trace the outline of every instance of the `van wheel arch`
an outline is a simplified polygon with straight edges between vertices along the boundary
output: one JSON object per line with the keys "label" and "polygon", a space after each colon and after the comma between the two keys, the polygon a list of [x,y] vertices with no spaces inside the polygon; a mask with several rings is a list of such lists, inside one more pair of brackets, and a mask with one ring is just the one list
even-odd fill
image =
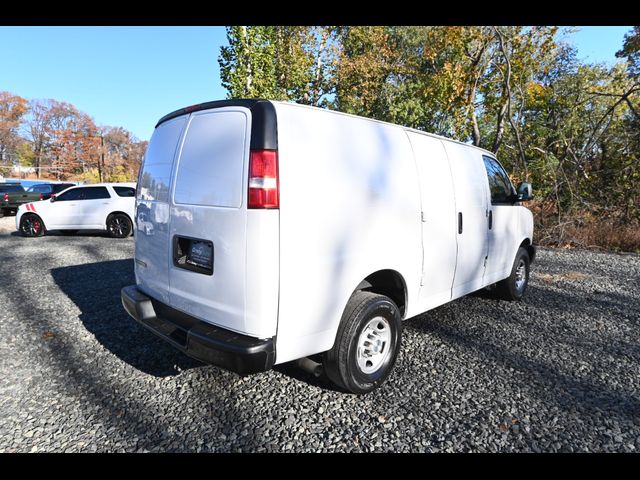
{"label": "van wheel arch", "polygon": [[525,238],[520,244],[518,248],[522,248],[526,249],[529,255],[531,265],[534,261],[536,256],[536,251],[532,244],[531,240],[529,238]]}
{"label": "van wheel arch", "polygon": [[406,313],[407,300],[407,291],[406,282],[403,276],[395,270],[389,269],[385,269],[372,273],[360,282],[353,292],[362,291],[366,291],[386,296],[394,302],[398,308],[402,318],[404,318]]}

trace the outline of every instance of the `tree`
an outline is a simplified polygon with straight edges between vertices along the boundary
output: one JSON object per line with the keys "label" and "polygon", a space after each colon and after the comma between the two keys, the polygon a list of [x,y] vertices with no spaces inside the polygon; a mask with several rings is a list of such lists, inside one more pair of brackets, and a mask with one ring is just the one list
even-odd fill
{"label": "tree", "polygon": [[65,124],[77,111],[71,104],[64,102],[60,102],[53,99],[45,100],[30,100],[28,114],[25,121],[28,139],[30,140],[33,151],[34,165],[38,178],[40,178],[42,172],[42,168],[46,166],[50,168],[55,159],[52,154],[56,147],[59,147],[60,138],[58,138],[62,133]]}
{"label": "tree", "polygon": [[630,74],[634,77],[640,77],[640,26],[634,26],[632,30],[625,35],[622,49],[616,52],[616,57],[621,58],[626,57]]}
{"label": "tree", "polygon": [[257,98],[261,97],[270,98],[276,94],[275,88],[274,47],[272,40],[273,27],[257,26],[236,26],[227,28],[227,38],[229,46],[221,47],[221,52],[219,58],[222,85],[228,90],[230,98]]}
{"label": "tree", "polygon": [[394,47],[394,40],[388,27],[372,26],[355,26],[353,27],[342,27],[337,31],[340,44],[340,48],[337,68],[335,73],[336,95],[333,105],[338,109],[345,112],[381,119],[386,119],[388,115],[386,106],[389,102],[385,101],[386,84],[393,72],[397,57],[397,51]]}
{"label": "tree", "polygon": [[0,163],[10,163],[9,160],[14,158],[16,152],[16,148],[23,142],[18,132],[22,119],[27,110],[27,100],[19,96],[10,93],[3,90],[0,94]]}
{"label": "tree", "polygon": [[330,72],[334,65],[333,58],[335,49],[332,43],[334,29],[330,27],[272,26],[236,26],[227,28],[227,39],[230,45],[222,47],[218,59],[222,84],[227,89],[229,98],[265,98],[277,100],[292,100],[307,104],[320,105],[331,88],[329,82]]}

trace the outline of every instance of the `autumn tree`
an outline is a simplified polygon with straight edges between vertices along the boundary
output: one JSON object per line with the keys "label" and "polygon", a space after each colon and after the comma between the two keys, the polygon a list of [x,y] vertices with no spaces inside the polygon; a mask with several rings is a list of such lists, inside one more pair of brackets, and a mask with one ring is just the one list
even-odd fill
{"label": "autumn tree", "polygon": [[27,155],[23,152],[22,157],[26,159],[35,167],[39,179],[43,171],[61,180],[76,177],[96,181],[122,181],[135,179],[146,147],[146,142],[141,142],[129,132],[120,127],[99,127],[89,115],[80,111],[69,103],[50,100],[31,100],[25,123],[31,154]]}
{"label": "autumn tree", "polygon": [[4,91],[0,93],[0,164],[9,164],[16,158],[16,149],[24,142],[19,134],[19,128],[24,115],[27,110],[27,100],[19,96],[11,94],[12,93]]}
{"label": "autumn tree", "polygon": [[52,168],[52,163],[56,162],[55,156],[60,146],[60,137],[63,133],[64,126],[77,111],[71,104],[50,99],[42,100],[37,99],[30,101],[25,123],[27,137],[31,144],[33,155],[33,162],[38,178],[41,176],[43,167],[47,169]]}
{"label": "autumn tree", "polygon": [[386,86],[397,67],[398,51],[395,47],[394,40],[388,27],[378,26],[354,26],[338,28],[340,47],[337,67],[335,73],[336,94],[333,106],[342,111],[379,119],[386,119],[388,115],[385,94],[388,90]]}

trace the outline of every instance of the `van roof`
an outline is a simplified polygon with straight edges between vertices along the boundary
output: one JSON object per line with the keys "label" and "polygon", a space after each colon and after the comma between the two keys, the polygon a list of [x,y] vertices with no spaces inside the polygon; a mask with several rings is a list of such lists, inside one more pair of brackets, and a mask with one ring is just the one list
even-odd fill
{"label": "van roof", "polygon": [[272,101],[261,99],[230,99],[207,102],[194,105],[183,108],[170,113],[161,118],[156,125],[156,129],[162,123],[174,118],[197,111],[215,108],[230,107],[244,107],[250,109],[252,116],[250,142],[250,149],[260,149],[273,150],[277,149],[277,134],[275,110]]}
{"label": "van roof", "polygon": [[393,123],[352,114],[318,107],[309,105],[299,104],[294,102],[278,101],[270,101],[273,103],[288,105],[301,108],[317,109],[335,114],[347,116],[366,120],[387,125],[401,128],[408,131],[424,135],[459,144],[477,149],[493,157],[496,157],[494,153],[483,148],[443,136],[424,131],[414,128],[408,127]]}
{"label": "van roof", "polygon": [[[477,149],[495,158],[494,153],[480,147],[462,142],[457,140],[413,128],[379,120],[343,112],[292,102],[263,99],[241,99],[231,99],[211,101],[193,105],[176,110],[162,117],[156,124],[156,128],[162,123],[174,118],[196,111],[233,106],[239,106],[251,109],[260,103],[286,105],[299,108],[313,109],[356,118],[387,125],[402,128],[407,131],[429,136],[442,140],[459,144]],[[268,138],[275,135],[275,128],[271,129],[261,127],[259,133],[262,138],[256,143],[260,143],[261,148],[276,148],[277,139],[275,137],[271,143]],[[266,146],[265,143],[269,144],[273,143],[273,146]],[[252,131],[252,145],[254,142],[253,135]],[[266,116],[261,114],[261,118]]]}
{"label": "van roof", "polygon": [[161,124],[173,118],[196,111],[231,106],[239,106],[251,109],[257,102],[270,101],[265,99],[227,99],[225,100],[219,100],[206,102],[185,107],[174,111],[162,117],[156,124],[156,128]]}

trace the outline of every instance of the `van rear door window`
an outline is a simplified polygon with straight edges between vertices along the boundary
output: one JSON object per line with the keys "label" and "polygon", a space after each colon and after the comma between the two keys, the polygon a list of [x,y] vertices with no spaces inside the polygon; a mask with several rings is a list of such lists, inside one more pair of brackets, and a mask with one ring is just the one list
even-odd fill
{"label": "van rear door window", "polygon": [[140,177],[138,193],[139,199],[163,202],[168,203],[170,179],[175,152],[187,117],[183,116],[164,123],[158,126],[154,132],[145,155],[144,164]]}
{"label": "van rear door window", "polygon": [[174,198],[176,203],[209,206],[239,208],[242,203],[244,160],[248,147],[247,139],[248,123],[248,115],[240,110],[216,109],[217,110],[194,115],[187,130],[178,166]]}

